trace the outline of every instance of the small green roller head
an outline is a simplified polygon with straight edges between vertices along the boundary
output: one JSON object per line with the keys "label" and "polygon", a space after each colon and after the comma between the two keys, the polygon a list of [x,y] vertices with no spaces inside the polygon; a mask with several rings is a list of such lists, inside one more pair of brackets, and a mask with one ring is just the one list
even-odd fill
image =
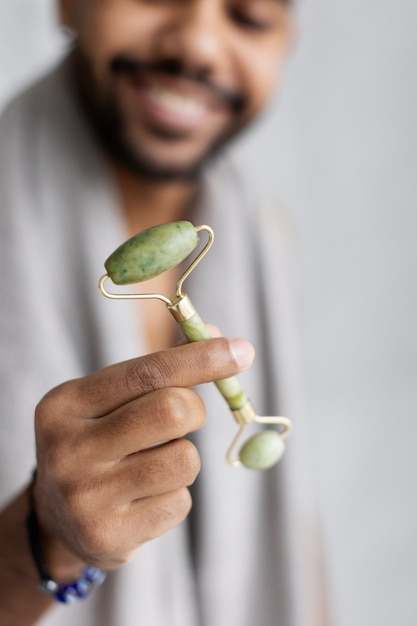
{"label": "small green roller head", "polygon": [[105,262],[105,267],[108,275],[115,284],[123,285],[145,281],[159,275],[181,263],[197,246],[199,242],[199,235],[193,224],[187,221],[178,221],[160,225],[146,230],[136,235],[121,245]]}
{"label": "small green roller head", "polygon": [[277,431],[273,430],[266,430],[252,436],[242,447],[239,454],[240,460],[244,466],[250,469],[263,470],[273,467],[281,458],[285,450],[285,442]]}

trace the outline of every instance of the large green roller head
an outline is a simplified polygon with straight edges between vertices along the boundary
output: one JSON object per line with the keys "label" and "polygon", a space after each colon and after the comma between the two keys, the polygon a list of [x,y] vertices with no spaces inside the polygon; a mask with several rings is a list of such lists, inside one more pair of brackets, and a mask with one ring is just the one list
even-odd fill
{"label": "large green roller head", "polygon": [[159,275],[181,263],[197,246],[199,242],[198,232],[191,222],[185,221],[177,221],[153,227],[136,235],[121,245],[105,262],[105,268],[110,278],[115,284],[122,285],[145,281]]}

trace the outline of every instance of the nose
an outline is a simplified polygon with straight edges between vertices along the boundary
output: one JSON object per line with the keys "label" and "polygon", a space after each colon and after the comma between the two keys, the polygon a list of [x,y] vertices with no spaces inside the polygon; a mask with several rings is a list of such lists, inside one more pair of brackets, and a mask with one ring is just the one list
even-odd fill
{"label": "nose", "polygon": [[190,0],[186,2],[182,2],[180,7],[175,3],[159,34],[158,40],[155,44],[157,48],[156,52],[158,57],[176,59],[186,66],[197,68],[210,74],[228,61],[225,52],[227,44],[227,32],[222,14],[221,3],[216,0]]}

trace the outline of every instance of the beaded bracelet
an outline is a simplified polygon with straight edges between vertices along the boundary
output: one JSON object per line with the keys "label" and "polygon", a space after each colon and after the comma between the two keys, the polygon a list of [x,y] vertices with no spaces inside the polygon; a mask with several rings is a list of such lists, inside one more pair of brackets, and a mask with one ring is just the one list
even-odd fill
{"label": "beaded bracelet", "polygon": [[40,546],[40,529],[34,506],[33,487],[36,475],[35,470],[29,492],[29,511],[26,522],[29,544],[32,557],[40,579],[39,587],[42,593],[53,596],[59,603],[69,604],[78,599],[83,599],[87,598],[94,587],[102,584],[106,577],[106,573],[98,568],[87,565],[80,578],[70,583],[61,585],[49,574],[44,563]]}

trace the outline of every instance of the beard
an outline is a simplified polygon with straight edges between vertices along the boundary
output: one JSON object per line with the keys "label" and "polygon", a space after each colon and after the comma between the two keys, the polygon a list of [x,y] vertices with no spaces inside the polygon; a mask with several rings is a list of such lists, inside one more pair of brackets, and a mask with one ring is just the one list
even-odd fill
{"label": "beard", "polygon": [[[203,88],[223,106],[229,110],[231,122],[221,131],[209,141],[207,146],[190,162],[185,164],[167,164],[151,155],[129,136],[126,119],[116,89],[108,88],[105,93],[97,84],[88,59],[81,50],[75,49],[72,54],[72,79],[75,83],[78,95],[90,126],[99,143],[107,154],[138,177],[156,181],[166,182],[179,180],[186,181],[196,181],[208,163],[213,160],[236,135],[246,123],[241,121],[248,102],[242,93],[221,87],[211,81],[204,69],[185,67],[181,61],[167,59],[152,63],[146,63],[126,55],[116,56],[110,61],[108,71],[112,79],[125,75],[139,82],[151,74],[178,78],[193,82]],[[158,140],[166,143],[167,147],[172,143],[184,141],[186,137],[183,133],[148,125],[147,130]]]}

